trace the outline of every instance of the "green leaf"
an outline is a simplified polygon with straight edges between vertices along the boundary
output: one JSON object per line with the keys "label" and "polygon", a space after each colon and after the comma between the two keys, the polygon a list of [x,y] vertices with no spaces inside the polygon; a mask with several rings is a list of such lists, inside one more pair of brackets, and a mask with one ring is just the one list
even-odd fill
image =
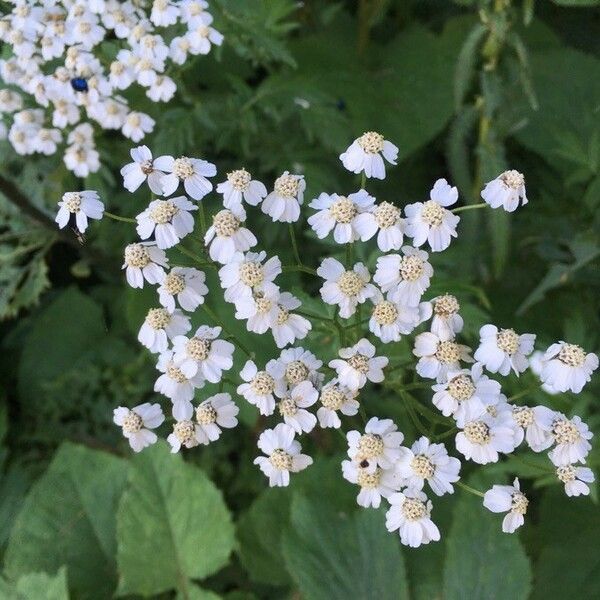
{"label": "green leaf", "polygon": [[125,485],[126,467],[124,461],[108,454],[67,443],[60,447],[46,472],[32,487],[14,524],[5,558],[6,573],[13,580],[34,571],[54,572],[63,565],[67,566],[70,587],[79,597],[89,599],[104,599],[111,596],[117,583],[115,557],[116,551],[115,528],[115,516],[118,500]]}
{"label": "green leaf", "polygon": [[69,600],[67,585],[66,568],[62,566],[55,575],[51,576],[46,573],[31,573],[20,577],[15,584],[10,583],[0,578],[0,596],[5,600]]}
{"label": "green leaf", "polygon": [[118,560],[120,579],[118,592],[122,595],[138,593],[144,595],[156,594],[172,589],[182,589],[190,578],[201,579],[217,571],[226,564],[234,545],[234,531],[230,514],[220,492],[201,470],[184,462],[180,455],[171,455],[165,443],[160,443],[133,457],[128,488],[120,503],[117,516]]}
{"label": "green leaf", "polygon": [[[500,518],[483,507],[482,499],[459,489],[460,496],[455,506],[453,523],[447,538],[447,554],[444,569],[444,600],[486,600],[499,599],[524,600],[529,596],[531,573],[529,562],[517,534],[506,534],[501,531]],[[487,484],[487,480],[482,486],[481,479],[477,479],[472,486],[483,490]]]}
{"label": "green leaf", "polygon": [[185,596],[182,592],[177,595],[177,600],[221,600],[221,596],[220,596],[213,592],[208,590],[205,590],[195,585],[191,585],[186,591]]}
{"label": "green leaf", "polygon": [[292,500],[291,527],[284,533],[283,550],[288,568],[298,586],[302,596],[308,600],[345,600],[349,598],[364,599],[371,598],[397,600],[408,598],[408,586],[398,536],[387,532],[382,512],[371,510],[361,510],[350,516],[333,512],[322,501],[325,496],[309,500],[304,496],[296,494]]}
{"label": "green leaf", "polygon": [[482,40],[487,31],[487,27],[479,23],[475,25],[466,38],[458,56],[455,68],[454,81],[454,96],[455,110],[459,110],[462,105],[474,75],[475,65],[478,58],[477,51]]}

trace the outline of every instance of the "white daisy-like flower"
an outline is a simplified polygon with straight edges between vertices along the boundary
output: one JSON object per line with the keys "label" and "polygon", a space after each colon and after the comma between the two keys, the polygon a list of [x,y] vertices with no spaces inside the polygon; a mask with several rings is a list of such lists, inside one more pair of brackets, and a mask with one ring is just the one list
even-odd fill
{"label": "white daisy-like flower", "polygon": [[410,450],[406,449],[400,457],[395,467],[396,472],[403,478],[403,485],[411,489],[421,490],[426,480],[433,492],[438,496],[454,492],[453,483],[459,480],[460,463],[458,459],[449,456],[443,444],[432,444],[426,437],[422,436],[412,446]]}
{"label": "white daisy-like flower", "polygon": [[130,155],[134,162],[128,164],[121,168],[120,172],[123,177],[123,184],[125,188],[132,193],[136,191],[143,182],[147,180],[149,188],[154,194],[161,195],[162,191],[160,180],[164,173],[156,168],[154,163],[152,154],[150,150],[147,146],[143,145],[130,150]]}
{"label": "white daisy-like flower", "polygon": [[286,424],[292,427],[297,434],[307,433],[313,430],[317,422],[316,416],[305,409],[315,404],[318,398],[318,392],[310,381],[302,381],[289,390],[277,404],[277,409]]}
{"label": "white daisy-like flower", "polygon": [[248,360],[240,373],[240,377],[246,382],[238,386],[237,393],[244,397],[249,403],[257,406],[261,415],[268,416],[274,413],[275,405],[275,395],[279,397],[284,397],[287,387],[284,380],[284,372],[280,364],[275,360],[270,360],[266,365],[264,371],[259,371],[254,361]]}
{"label": "white daisy-like flower", "polygon": [[360,405],[357,399],[358,392],[351,390],[345,386],[339,384],[338,379],[333,379],[322,387],[319,394],[319,401],[321,405],[317,411],[317,417],[320,427],[325,428],[332,428],[339,429],[341,426],[341,420],[337,413],[340,412],[346,416],[353,416],[357,414]]}
{"label": "white daisy-like flower", "polygon": [[162,394],[171,400],[173,404],[173,416],[178,420],[182,420],[191,418],[193,410],[191,402],[194,396],[195,390],[204,386],[205,381],[201,374],[197,372],[193,377],[189,377],[176,365],[173,359],[173,353],[170,349],[160,354],[157,364],[157,369],[162,373],[157,379],[154,386],[154,391]]}
{"label": "white daisy-like flower", "polygon": [[475,360],[480,361],[492,374],[497,372],[505,376],[509,374],[511,370],[517,375],[525,371],[529,364],[527,356],[532,353],[535,341],[535,334],[518,334],[512,329],[499,329],[495,325],[487,324],[480,328],[480,344],[474,355]]}
{"label": "white daisy-like flower", "polygon": [[595,477],[593,472],[590,468],[571,465],[557,467],[556,472],[556,477],[564,484],[566,496],[575,497],[582,495],[588,496],[591,490],[587,484],[595,482]]}
{"label": "white daisy-like flower", "polygon": [[300,175],[291,174],[286,170],[280,177],[276,179],[274,186],[274,191],[268,194],[264,199],[261,206],[261,210],[275,221],[286,222],[291,223],[297,221],[300,215],[300,206],[303,202],[303,196],[306,186],[304,177]]}
{"label": "white daisy-like flower", "polygon": [[474,362],[470,355],[471,349],[464,345],[459,344],[453,340],[442,340],[437,336],[430,332],[424,332],[416,336],[413,354],[419,358],[416,368],[418,374],[425,378],[436,379],[437,383],[447,381],[449,372],[460,370],[460,361],[467,362]]}
{"label": "white daisy-like flower", "polygon": [[556,414],[555,412],[544,406],[529,407],[525,406],[511,406],[512,416],[514,421],[518,427],[516,441],[516,446],[520,445],[524,439],[530,448],[535,452],[540,452],[550,447],[554,441],[551,424]]}
{"label": "white daisy-like flower", "polygon": [[294,439],[294,429],[284,423],[280,423],[273,429],[267,429],[259,436],[258,447],[266,456],[257,457],[254,462],[269,479],[269,486],[274,487],[284,487],[289,485],[290,473],[296,473],[311,465],[313,461],[311,457],[301,453],[301,444]]}
{"label": "white daisy-like flower", "polygon": [[115,424],[121,427],[124,437],[127,438],[130,446],[135,452],[139,452],[143,449],[153,444],[157,441],[157,437],[155,433],[149,430],[159,427],[164,422],[164,416],[159,404],[143,403],[131,409],[124,407],[119,407],[113,410],[113,420]]}
{"label": "white daisy-like flower", "polygon": [[204,303],[204,297],[209,291],[205,283],[206,276],[203,272],[191,267],[173,267],[162,281],[158,290],[159,300],[161,304],[171,312],[175,311],[176,299],[182,309],[186,311],[192,312],[200,305]]}
{"label": "white daisy-like flower", "polygon": [[495,417],[486,412],[486,413],[472,420],[456,423],[461,430],[455,437],[456,449],[468,459],[480,464],[485,464],[498,461],[500,453],[510,453],[516,448],[516,429],[510,415],[506,419],[506,414],[502,413]]}
{"label": "white daisy-like flower", "polygon": [[286,385],[291,388],[305,381],[309,381],[318,388],[322,382],[323,376],[319,371],[323,364],[313,353],[301,347],[284,349],[277,360],[278,364],[283,372]]}
{"label": "white daisy-like flower", "polygon": [[371,311],[371,316],[369,320],[369,330],[375,335],[384,343],[396,342],[400,340],[402,335],[410,334],[415,327],[427,317],[429,313],[424,311],[430,310],[428,303],[423,303],[418,307],[413,307],[400,304],[390,299],[390,291],[385,298],[377,288],[374,295],[370,299],[373,305]]}
{"label": "white daisy-like flower", "polygon": [[483,504],[487,509],[495,513],[507,513],[502,522],[502,531],[505,533],[512,533],[518,528],[524,524],[524,515],[526,514],[529,502],[525,495],[521,492],[518,478],[515,478],[512,486],[502,485],[495,485],[489,490],[485,492]]}
{"label": "white daisy-like flower", "polygon": [[88,190],[77,192],[66,192],[58,203],[59,209],[56,216],[55,221],[62,230],[71,220],[72,215],[77,230],[82,233],[86,231],[88,224],[88,218],[99,220],[102,219],[104,211],[104,204],[99,200],[99,196],[96,191]]}
{"label": "white daisy-like flower", "polygon": [[355,430],[349,431],[346,435],[348,443],[348,457],[362,466],[361,467],[369,472],[374,472],[377,466],[385,470],[393,469],[402,454],[406,449],[401,446],[404,436],[391,419],[380,419],[373,417],[366,423],[364,435]]}
{"label": "white daisy-like flower", "polygon": [[368,131],[352,142],[345,152],[340,155],[340,159],[346,169],[356,174],[363,172],[367,178],[385,179],[385,166],[383,157],[392,165],[396,165],[398,153],[398,147],[387,140],[379,133],[372,131]]}
{"label": "white daisy-like flower", "polygon": [[587,353],[579,346],[561,341],[550,346],[546,351],[543,357],[540,378],[544,385],[558,392],[565,392],[569,390],[575,393],[580,393],[586,383],[591,380],[591,375],[599,366],[598,356],[593,353]]}
{"label": "white daisy-like flower", "polygon": [[456,335],[462,331],[464,324],[462,317],[458,313],[460,306],[456,297],[450,294],[445,294],[430,300],[432,317],[430,331],[443,340],[452,340]]}
{"label": "white daisy-like flower", "polygon": [[333,229],[334,240],[341,245],[358,240],[360,236],[356,226],[359,215],[373,206],[375,199],[362,189],[357,192],[344,196],[322,193],[308,205],[319,211],[308,218],[308,222],[319,239],[324,239]]}
{"label": "white daisy-like flower", "polygon": [[225,289],[224,297],[227,302],[235,302],[242,296],[251,296],[253,291],[258,292],[276,292],[280,289],[272,282],[281,272],[281,262],[277,256],[272,257],[265,262],[266,252],[262,251],[258,253],[236,253],[229,263],[220,268],[219,275],[221,287]]}
{"label": "white daisy-like flower", "polygon": [[173,4],[167,0],[154,0],[152,4],[152,9],[150,15],[150,19],[155,26],[160,27],[165,27],[176,23],[179,15],[179,6]]}
{"label": "white daisy-like flower", "polygon": [[355,228],[362,242],[363,241],[368,241],[377,233],[377,245],[382,252],[387,252],[393,250],[399,250],[402,246],[406,225],[406,221],[401,216],[401,209],[386,200],[357,215],[355,222]]}
{"label": "white daisy-like flower", "polygon": [[447,417],[451,417],[462,422],[470,421],[483,414],[488,406],[495,406],[500,402],[501,394],[501,385],[497,381],[489,379],[483,372],[481,363],[475,363],[470,370],[449,371],[446,382],[432,385],[434,393],[432,400],[433,404]]}
{"label": "white daisy-like flower", "polygon": [[210,162],[200,159],[184,157],[175,158],[172,156],[164,155],[157,158],[154,162],[154,166],[161,171],[165,173],[160,180],[164,196],[169,196],[176,191],[181,181],[186,192],[190,197],[196,200],[200,200],[213,189],[213,184],[206,178],[216,176],[216,166]]}
{"label": "white daisy-like flower", "polygon": [[429,253],[409,246],[405,246],[401,249],[402,255],[394,254],[378,257],[376,271],[373,278],[383,292],[391,292],[390,297],[400,304],[411,306],[418,306],[424,293],[430,285],[430,279],[433,275],[433,269],[428,260]]}
{"label": "white daisy-like flower", "polygon": [[[539,350],[535,350],[529,357],[529,367],[532,372],[539,378],[541,378],[541,374],[544,366],[544,356],[545,352]],[[555,395],[560,393],[559,391],[548,385],[542,382],[541,388],[544,392],[550,395]]]}
{"label": "white daisy-like flower", "polygon": [[278,315],[275,323],[271,325],[271,330],[276,344],[278,348],[283,348],[287,345],[292,344],[297,340],[301,340],[305,338],[308,333],[313,327],[309,320],[293,311],[301,306],[300,300],[288,292],[281,292],[277,303],[278,307]]}
{"label": "white daisy-like flower", "polygon": [[184,335],[191,329],[190,318],[177,309],[171,313],[165,308],[154,308],[149,310],[138,334],[138,341],[144,346],[154,353],[161,353],[167,350],[168,346],[168,340],[173,338],[178,335]]}
{"label": "white daisy-like flower", "polygon": [[136,143],[140,141],[146,134],[151,132],[154,129],[155,121],[147,114],[135,111],[131,111],[127,116],[121,129],[122,134]]}
{"label": "white daisy-like flower", "polygon": [[430,518],[432,505],[423,491],[406,489],[403,493],[396,493],[388,498],[390,506],[386,514],[386,529],[391,532],[398,530],[402,544],[415,548],[421,545],[440,540],[440,531]]}
{"label": "white daisy-like flower", "polygon": [[481,193],[481,197],[487,204],[493,208],[503,207],[506,212],[513,212],[518,208],[520,201],[523,206],[528,203],[526,195],[524,175],[515,170],[508,170],[500,175],[495,179],[487,183]]}
{"label": "white daisy-like flower", "polygon": [[218,383],[222,377],[222,372],[231,369],[233,362],[234,345],[226,340],[217,339],[221,332],[221,327],[211,327],[204,325],[198,328],[193,337],[177,336],[173,338],[173,359],[176,366],[188,377],[193,377],[198,373],[209,382]]}
{"label": "white daisy-like flower", "polygon": [[270,289],[266,291],[253,291],[251,295],[244,295],[234,302],[236,308],[235,317],[238,319],[247,319],[247,330],[259,334],[263,334],[275,324],[278,318],[280,293],[278,289]]}
{"label": "white daisy-like flower", "polygon": [[456,187],[451,187],[445,179],[438,179],[430,192],[430,198],[427,202],[410,204],[405,207],[405,214],[407,218],[406,234],[413,238],[414,246],[419,247],[428,242],[432,252],[444,251],[450,244],[452,237],[457,237],[456,228],[460,220],[459,216],[454,214],[446,208],[456,203],[458,199],[458,191]]}
{"label": "white daisy-like flower", "polygon": [[252,180],[252,175],[245,169],[243,168],[227,173],[227,180],[217,185],[216,191],[223,195],[223,203],[224,207],[231,210],[236,214],[242,206],[242,200],[252,206],[257,206],[267,196],[267,190],[263,183],[256,180]]}
{"label": "white daisy-like flower", "polygon": [[547,454],[555,466],[564,466],[579,462],[584,463],[591,448],[590,440],[594,435],[589,429],[588,425],[583,422],[578,415],[569,420],[564,414],[552,411],[540,413],[538,421],[543,429],[550,429],[555,447]]}
{"label": "white daisy-like flower", "polygon": [[317,275],[326,280],[320,290],[321,297],[328,304],[339,306],[339,315],[343,318],[348,318],[353,315],[358,304],[363,303],[375,294],[376,289],[370,282],[370,275],[368,269],[360,262],[355,264],[352,270],[346,270],[344,266],[334,258],[328,257],[323,260],[317,271]]}
{"label": "white daisy-like flower", "polygon": [[168,260],[164,251],[157,247],[154,243],[148,242],[141,243],[133,243],[126,246],[124,252],[124,262],[122,267],[125,271],[128,284],[134,288],[143,288],[145,280],[152,285],[162,282],[166,275],[163,267],[168,267]]}
{"label": "white daisy-like flower", "polygon": [[205,235],[204,242],[209,248],[209,254],[211,259],[221,264],[228,264],[231,260],[236,252],[244,253],[257,244],[257,240],[253,233],[241,225],[245,221],[246,215],[244,209],[240,207],[235,215],[231,210],[227,209],[222,210],[213,216],[213,223],[207,230]]}
{"label": "white daisy-like flower", "polygon": [[221,428],[227,429],[236,427],[238,423],[237,416],[239,412],[239,407],[233,402],[230,393],[219,393],[208,398],[196,407],[195,411],[195,415],[197,423],[198,438],[201,444],[206,444],[218,440],[221,434]]}
{"label": "white daisy-like flower", "polygon": [[166,200],[153,200],[145,210],[136,217],[137,224],[136,230],[141,239],[145,240],[154,234],[157,246],[162,249],[167,249],[176,245],[180,240],[193,231],[194,225],[194,219],[190,211],[198,210],[196,205],[192,204],[184,195]]}
{"label": "white daisy-like flower", "polygon": [[210,52],[212,44],[220,46],[225,36],[209,25],[213,22],[212,15],[204,11],[188,23],[188,32],[186,36],[190,43],[190,53],[205,55]]}
{"label": "white daisy-like flower", "polygon": [[399,491],[401,484],[401,478],[392,470],[384,470],[377,466],[373,471],[362,467],[354,461],[344,460],[342,463],[342,472],[344,479],[361,487],[357,499],[358,505],[367,508],[371,507],[375,508],[379,508],[382,498],[388,498],[393,494]]}
{"label": "white daisy-like flower", "polygon": [[178,453],[182,446],[189,449],[199,445],[204,438],[204,433],[200,430],[200,426],[191,420],[191,415],[193,411],[193,407],[190,413],[190,418],[176,421],[173,425],[173,432],[167,437],[167,441],[171,446],[171,453]]}
{"label": "white daisy-like flower", "polygon": [[343,385],[352,390],[359,390],[366,384],[367,380],[376,383],[381,383],[384,379],[383,369],[387,366],[389,359],[383,356],[375,357],[376,350],[374,345],[365,338],[361,338],[354,346],[340,349],[339,354],[340,358],[330,361],[328,365],[331,368],[336,370],[338,380]]}

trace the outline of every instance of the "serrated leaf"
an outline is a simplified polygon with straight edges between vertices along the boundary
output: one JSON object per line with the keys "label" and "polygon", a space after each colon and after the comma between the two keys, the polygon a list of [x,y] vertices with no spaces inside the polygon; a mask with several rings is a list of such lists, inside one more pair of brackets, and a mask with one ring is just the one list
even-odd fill
{"label": "serrated leaf", "polygon": [[144,595],[156,594],[173,589],[181,589],[189,579],[201,579],[217,571],[226,564],[234,545],[234,531],[230,514],[220,492],[201,470],[184,462],[180,455],[171,455],[165,443],[159,443],[133,458],[130,472],[129,485],[120,503],[117,516],[118,560],[120,577],[118,593],[122,595],[138,593]]}

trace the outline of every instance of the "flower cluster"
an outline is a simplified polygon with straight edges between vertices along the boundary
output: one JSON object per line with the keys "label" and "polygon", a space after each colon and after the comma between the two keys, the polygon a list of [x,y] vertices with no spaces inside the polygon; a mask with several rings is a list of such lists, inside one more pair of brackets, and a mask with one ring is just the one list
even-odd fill
{"label": "flower cluster", "polygon": [[99,170],[100,164],[91,122],[103,129],[117,130],[136,143],[153,130],[155,123],[151,117],[131,106],[122,94],[135,83],[145,88],[147,97],[154,102],[168,102],[176,92],[176,84],[166,71],[171,64],[181,65],[192,55],[207,54],[213,45],[221,45],[223,36],[211,26],[212,20],[206,0],[153,0],[149,5],[132,0],[59,0],[13,0],[13,10],[0,19],[0,40],[11,49],[13,55],[0,61],[0,77],[9,87],[0,90],[0,137],[7,137],[18,154],[54,154],[65,141],[64,164],[80,178]]}
{"label": "flower cluster", "polygon": [[[306,183],[301,175],[286,172],[276,179],[271,192],[244,168],[231,172],[215,187],[222,200],[206,228],[204,210],[205,196],[212,192],[216,166],[199,158],[160,156],[156,160],[145,145],[131,150],[132,162],[121,169],[125,188],[132,192],[145,182],[156,197],[136,219],[139,239],[125,247],[123,268],[130,286],[157,285],[158,305],[150,309],[139,332],[139,342],[157,356],[158,377],[154,388],[171,402],[172,433],[167,437],[173,452],[218,440],[222,430],[236,426],[238,409],[232,393],[245,400],[275,424],[261,433],[257,443],[262,455],[254,460],[272,486],[288,486],[290,475],[308,467],[313,459],[303,452],[299,439],[319,427],[342,430],[343,420],[360,415],[363,426],[345,433],[348,458],[342,462],[342,477],[359,487],[357,502],[362,507],[379,507],[383,499],[388,501],[387,530],[398,531],[402,543],[414,547],[441,539],[426,490],[436,496],[453,493],[456,485],[484,497],[484,506],[495,512],[507,512],[502,529],[510,533],[523,523],[528,501],[516,479],[513,486],[496,485],[484,494],[460,482],[461,462],[492,463],[524,445],[534,452],[546,452],[568,496],[587,494],[594,474],[584,466],[592,434],[578,416],[570,418],[544,406],[527,406],[507,398],[495,376],[519,375],[530,368],[548,393],[580,392],[598,366],[598,357],[564,341],[552,345],[543,353],[534,353],[535,335],[487,324],[480,328],[480,343],[474,352],[459,340],[464,326],[459,300],[451,293],[425,298],[434,274],[431,255],[448,247],[459,223],[458,191],[443,178],[435,182],[426,201],[400,207],[374,199],[365,189],[366,177],[385,177],[384,158],[394,164],[398,150],[380,135],[370,131],[356,140],[340,158],[347,169],[363,175],[360,190],[346,195],[322,193],[308,205],[316,211],[307,220],[319,238],[330,236],[347,251],[345,263],[328,255],[315,270],[301,262],[293,225],[300,217]],[[225,300],[250,333],[271,335],[281,352],[263,364],[225,326],[201,326],[192,334],[191,313],[201,306],[212,321],[221,321],[206,301],[209,293],[204,270],[172,264],[166,251],[176,245],[202,268],[216,270]],[[374,416],[367,421],[361,395],[368,386],[385,386],[400,392],[416,428],[420,431],[419,413],[448,426],[438,437],[433,431],[404,446],[405,436],[391,419]],[[280,258],[256,248],[260,241],[245,225],[247,207],[258,207],[275,222],[288,222],[296,265],[282,265]],[[114,419],[136,452],[157,440],[152,430],[165,420],[159,405],[143,404],[132,409],[116,408]],[[319,283],[322,302],[336,308],[321,316],[303,312],[300,301],[276,282],[283,269],[312,275]],[[525,202],[523,177],[511,170],[486,185],[481,195],[487,204],[513,210],[520,197]],[[338,336],[337,356],[320,357],[298,344],[314,328],[330,327]],[[391,348],[419,328],[412,344],[417,373],[424,381],[405,384],[395,375],[403,370]],[[57,220],[63,226],[75,211],[77,226],[86,222],[77,211],[98,219],[97,206],[89,206],[82,191],[80,204],[63,200]],[[375,238],[380,251],[371,274],[369,266],[354,260],[354,243]],[[200,214],[201,256],[180,242],[196,227],[193,214]],[[196,391],[208,382],[231,387],[195,404]],[[247,355],[237,381],[225,377],[238,350]],[[413,386],[431,391],[431,404],[424,404],[407,391]],[[457,456],[452,456],[442,439],[453,439]]]}

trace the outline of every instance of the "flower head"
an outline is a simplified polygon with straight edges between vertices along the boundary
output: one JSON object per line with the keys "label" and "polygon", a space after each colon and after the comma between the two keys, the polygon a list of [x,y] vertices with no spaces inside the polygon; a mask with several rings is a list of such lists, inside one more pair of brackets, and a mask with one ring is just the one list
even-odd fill
{"label": "flower head", "polygon": [[164,155],[157,158],[154,162],[155,167],[164,173],[160,180],[160,184],[163,190],[163,195],[169,196],[177,190],[180,182],[182,182],[186,193],[192,198],[196,200],[200,200],[213,189],[212,183],[206,178],[216,176],[216,166],[202,159],[190,158],[183,156],[175,159],[173,156]]}
{"label": "flower head", "polygon": [[96,191],[88,190],[78,192],[68,192],[63,195],[62,200],[58,202],[59,208],[55,220],[62,230],[70,221],[78,231],[82,233],[86,231],[88,224],[88,218],[101,220],[104,212],[104,204],[99,200],[99,196]]}
{"label": "flower head", "polygon": [[515,170],[508,170],[503,173],[493,180],[487,183],[481,193],[483,200],[493,208],[499,208],[501,205],[506,211],[511,212],[515,211],[518,207],[520,202],[524,206],[528,201],[526,195],[524,175]]}
{"label": "flower head", "polygon": [[427,544],[433,541],[440,541],[440,531],[430,518],[432,505],[423,491],[407,489],[402,493],[395,493],[388,498],[390,507],[386,514],[386,527],[390,532],[398,530],[402,544],[412,547],[418,547],[423,544]]}
{"label": "flower head", "polygon": [[154,234],[157,246],[162,249],[167,249],[176,245],[180,240],[193,231],[194,221],[191,211],[197,210],[197,206],[193,205],[184,195],[166,200],[153,200],[145,210],[136,217],[137,223],[136,230],[141,239],[145,240]]}
{"label": "flower head", "polygon": [[475,360],[479,361],[492,373],[498,372],[502,375],[508,375],[511,370],[517,375],[526,370],[528,366],[527,356],[532,353],[536,336],[532,334],[518,334],[512,329],[499,329],[493,325],[489,324],[483,326],[480,330],[480,345],[474,355]]}
{"label": "flower head", "polygon": [[363,338],[353,346],[339,349],[339,354],[340,358],[329,361],[329,367],[335,369],[337,373],[337,377],[340,383],[352,390],[359,390],[366,384],[367,380],[376,383],[381,383],[384,379],[383,369],[387,366],[389,359],[383,356],[379,357],[375,356],[376,349],[367,339]]}
{"label": "flower head", "polygon": [[270,216],[275,223],[277,221],[291,223],[297,221],[300,215],[300,206],[303,202],[303,196],[306,186],[303,176],[299,175],[291,174],[286,170],[275,182],[273,191],[268,194],[264,199],[261,206],[261,210],[266,214]]}
{"label": "flower head", "polygon": [[124,437],[128,439],[130,446],[135,452],[139,452],[144,448],[153,444],[157,441],[157,435],[150,429],[154,429],[160,426],[165,419],[159,404],[143,403],[131,409],[124,407],[119,407],[115,409],[113,419],[114,423],[121,427],[123,432]]}
{"label": "flower head", "polygon": [[554,391],[559,392],[565,392],[569,390],[578,394],[591,379],[591,375],[598,367],[599,362],[596,353],[587,353],[579,346],[561,341],[550,346],[543,355],[540,377],[543,384]]}
{"label": "flower head", "polygon": [[497,513],[505,512],[507,513],[503,520],[502,529],[503,533],[513,533],[516,529],[524,524],[524,515],[526,514],[529,502],[525,495],[521,492],[518,478],[515,478],[512,486],[500,485],[495,485],[485,493],[483,503],[486,508],[491,511]]}
{"label": "flower head", "polygon": [[391,164],[395,166],[398,154],[398,148],[378,133],[373,131],[365,132],[365,133],[354,141],[345,152],[340,155],[340,159],[347,170],[357,174],[364,172],[366,177],[370,178],[385,179],[385,166],[383,157]]}
{"label": "flower head", "polygon": [[161,304],[171,312],[175,310],[176,303],[175,298],[182,309],[191,312],[204,302],[204,297],[209,291],[205,283],[206,278],[204,272],[198,270],[190,267],[173,267],[162,281],[158,290],[159,300]]}
{"label": "flower head", "polygon": [[160,181],[164,173],[156,168],[154,162],[150,149],[147,146],[143,145],[138,147],[131,149],[130,154],[133,162],[126,165],[122,168],[120,172],[123,177],[123,184],[126,189],[132,193],[136,191],[143,182],[147,180],[149,188],[155,194],[162,195],[162,188]]}

